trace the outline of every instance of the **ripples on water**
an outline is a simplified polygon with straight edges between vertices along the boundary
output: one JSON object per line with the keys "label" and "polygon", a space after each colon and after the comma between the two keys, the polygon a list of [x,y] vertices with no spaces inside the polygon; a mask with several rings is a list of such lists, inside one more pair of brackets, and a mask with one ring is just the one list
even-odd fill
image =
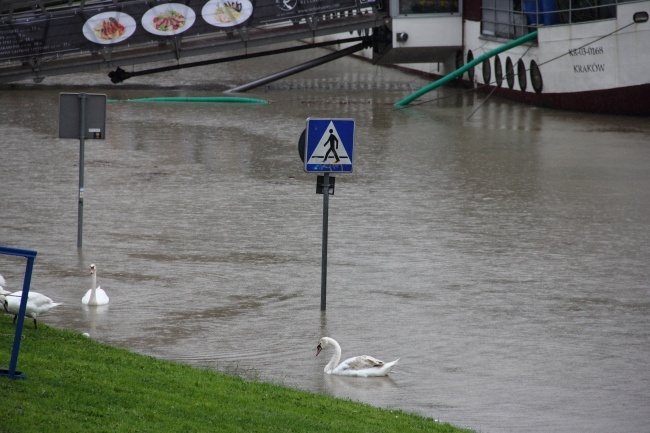
{"label": "ripples on water", "polygon": [[[487,432],[577,432],[648,431],[650,398],[649,343],[650,182],[647,119],[595,116],[542,110],[491,99],[474,113],[484,96],[447,89],[427,97],[431,102],[399,111],[391,105],[427,81],[346,58],[251,92],[273,102],[266,106],[108,103],[106,141],[86,141],[86,181],[83,249],[76,250],[78,141],[57,139],[58,94],[62,91],[104,93],[116,101],[149,96],[215,94],[303,60],[290,56],[134,78],[121,86],[109,86],[104,73],[82,76],[92,87],[74,85],[80,77],[62,77],[37,85],[0,88],[0,121],[3,135],[0,147],[0,244],[38,250],[32,288],[66,303],[42,319],[44,323],[90,333],[93,338],[139,352],[391,408],[399,408]],[[331,198],[327,313],[319,312],[322,197],[315,194],[315,175],[303,173],[296,146],[307,117],[351,117],[357,121],[355,173],[337,176],[336,195]],[[345,356],[367,353],[388,360],[401,357],[399,368],[388,379],[364,380],[323,376],[327,353],[315,358],[315,345],[323,334],[340,341]],[[90,284],[89,263],[98,263],[98,281],[112,299],[107,307],[87,308],[79,302]],[[0,256],[0,271],[17,291],[24,271],[23,260]]]}

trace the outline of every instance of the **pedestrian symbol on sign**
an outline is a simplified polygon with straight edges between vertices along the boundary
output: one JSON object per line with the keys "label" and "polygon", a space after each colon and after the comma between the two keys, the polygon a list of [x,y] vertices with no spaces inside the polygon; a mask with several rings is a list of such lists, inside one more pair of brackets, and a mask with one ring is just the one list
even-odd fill
{"label": "pedestrian symbol on sign", "polygon": [[307,159],[305,167],[306,171],[323,172],[347,172],[352,171],[352,154],[354,130],[354,121],[346,119],[308,119],[306,151]]}
{"label": "pedestrian symbol on sign", "polygon": [[336,163],[340,162],[340,159],[336,151],[337,148],[338,150],[339,140],[335,136],[333,133],[333,129],[329,129],[330,136],[329,137],[327,142],[329,146],[329,148],[324,157],[323,156],[323,161],[326,162],[328,158],[329,152],[333,152],[334,156],[336,159]]}

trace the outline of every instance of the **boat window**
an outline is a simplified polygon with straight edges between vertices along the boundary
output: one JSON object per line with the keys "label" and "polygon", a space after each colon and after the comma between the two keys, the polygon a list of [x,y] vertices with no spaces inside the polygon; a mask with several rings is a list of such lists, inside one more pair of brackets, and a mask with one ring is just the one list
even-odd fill
{"label": "boat window", "polygon": [[520,60],[517,63],[517,73],[519,86],[522,91],[525,91],[527,87],[526,67],[522,59],[518,59]]}
{"label": "boat window", "polygon": [[503,79],[502,65],[501,62],[500,57],[496,54],[494,61],[495,78],[497,85],[497,87],[501,87]]}
{"label": "boat window", "polygon": [[530,70],[531,84],[536,92],[539,93],[543,90],[543,82],[540,70],[535,60],[531,60],[530,65]]}
{"label": "boat window", "polygon": [[491,66],[489,60],[490,59],[485,59],[482,64],[482,68],[483,80],[485,84],[490,84],[491,76]]}
{"label": "boat window", "polygon": [[[475,69],[476,68],[472,67],[468,69],[468,77],[469,81],[473,83],[474,79]],[[467,57],[467,63],[473,62],[474,58],[472,50],[468,50]]]}
{"label": "boat window", "polygon": [[508,85],[509,88],[512,89],[514,88],[514,69],[512,61],[510,57],[507,57],[506,62],[506,78]]}

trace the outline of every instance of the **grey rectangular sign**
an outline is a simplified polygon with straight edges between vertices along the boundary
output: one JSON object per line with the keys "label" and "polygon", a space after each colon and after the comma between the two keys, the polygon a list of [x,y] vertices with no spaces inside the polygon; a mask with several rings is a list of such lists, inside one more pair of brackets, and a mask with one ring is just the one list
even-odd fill
{"label": "grey rectangular sign", "polygon": [[106,95],[96,94],[61,93],[60,98],[59,129],[59,138],[69,138],[80,139],[81,123],[81,113],[82,95],[85,96],[84,124],[83,126],[85,139],[105,139]]}

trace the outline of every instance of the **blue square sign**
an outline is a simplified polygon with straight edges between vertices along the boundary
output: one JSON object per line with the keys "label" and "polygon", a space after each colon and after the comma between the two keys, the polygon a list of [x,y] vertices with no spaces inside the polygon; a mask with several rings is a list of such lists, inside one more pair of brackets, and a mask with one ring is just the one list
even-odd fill
{"label": "blue square sign", "polygon": [[307,122],[305,142],[305,171],[322,173],[329,172],[352,172],[353,166],[354,128],[354,119],[328,119],[308,118]]}

